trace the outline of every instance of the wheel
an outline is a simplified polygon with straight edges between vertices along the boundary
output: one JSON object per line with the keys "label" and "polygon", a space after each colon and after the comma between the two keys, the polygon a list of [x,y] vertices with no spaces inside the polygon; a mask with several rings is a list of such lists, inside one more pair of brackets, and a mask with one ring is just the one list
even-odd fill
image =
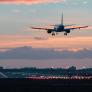
{"label": "wheel", "polygon": [[65,33],[63,34],[67,36],[67,33]]}
{"label": "wheel", "polygon": [[52,36],[55,36],[55,33],[52,33]]}

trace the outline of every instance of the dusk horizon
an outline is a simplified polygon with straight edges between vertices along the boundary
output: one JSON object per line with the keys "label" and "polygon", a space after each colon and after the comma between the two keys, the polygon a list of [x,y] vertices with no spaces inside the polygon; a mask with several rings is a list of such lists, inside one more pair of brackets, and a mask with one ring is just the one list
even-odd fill
{"label": "dusk horizon", "polygon": [[[38,67],[61,67],[76,66],[77,68],[86,67],[92,67],[92,11],[91,13],[92,4],[91,6],[92,0],[0,0],[0,66],[9,67],[25,67],[29,66]],[[56,33],[54,37],[53,35],[53,30],[51,34],[50,34],[48,29],[50,28],[54,30],[56,28],[57,30],[57,24],[63,24],[60,22],[63,22],[65,30],[62,30],[66,33],[62,32]],[[33,30],[37,28],[35,28],[36,26],[38,29],[42,29],[40,27],[44,28],[46,30]],[[67,28],[71,26],[72,24],[71,28]],[[34,29],[31,28],[33,27]]]}
{"label": "dusk horizon", "polygon": [[0,66],[2,66],[8,68],[16,68],[29,67],[46,68],[52,68],[50,67],[57,68],[65,68],[73,66],[77,67],[77,69],[80,69],[85,67],[86,68],[92,68],[91,62],[92,58],[92,49],[84,48],[77,49],[71,48],[72,49],[68,48],[70,49],[66,48],[68,49],[60,48],[34,48],[26,46],[22,47],[20,47],[8,49],[9,50],[0,51]]}

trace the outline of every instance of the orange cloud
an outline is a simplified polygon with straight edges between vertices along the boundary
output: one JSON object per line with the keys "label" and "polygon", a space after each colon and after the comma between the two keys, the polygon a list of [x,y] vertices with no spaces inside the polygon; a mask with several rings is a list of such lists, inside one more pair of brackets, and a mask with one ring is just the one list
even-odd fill
{"label": "orange cloud", "polygon": [[[84,50],[84,48],[70,48],[66,49],[54,49],[54,50],[59,52],[66,51],[66,50],[72,52],[76,52]],[[89,49],[88,48],[88,50],[89,50]]]}
{"label": "orange cloud", "polygon": [[[68,50],[72,51],[76,51],[75,52],[78,50],[81,50],[81,48],[92,48],[92,37],[71,37],[73,38],[65,37],[61,37],[49,38],[45,40],[41,39],[39,41],[37,37],[37,39],[33,38],[29,35],[0,35],[0,48],[11,48],[25,46],[30,46],[34,48],[71,48]],[[77,49],[70,49],[73,48],[80,48],[76,50]]]}
{"label": "orange cloud", "polygon": [[0,39],[7,39],[5,38],[10,39],[8,38],[13,39],[16,38],[14,39],[25,38],[31,38],[31,35],[19,35],[15,34],[13,35],[0,35]]}
{"label": "orange cloud", "polygon": [[46,3],[56,3],[61,2],[66,0],[0,0],[1,3],[4,4],[33,4]]}

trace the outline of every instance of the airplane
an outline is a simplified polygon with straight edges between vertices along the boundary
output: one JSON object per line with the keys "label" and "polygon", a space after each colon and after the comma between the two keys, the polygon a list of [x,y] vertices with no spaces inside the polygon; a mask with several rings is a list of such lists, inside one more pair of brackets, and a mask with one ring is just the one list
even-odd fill
{"label": "airplane", "polygon": [[[52,34],[52,36],[54,36],[60,32],[64,32],[64,36],[65,34],[67,36],[71,31],[72,30],[77,29],[86,28],[89,26],[80,26],[70,27],[70,28],[67,26],[71,26],[75,24],[69,25],[64,25],[63,22],[63,12],[62,14],[61,23],[56,25],[50,25],[55,27],[54,28],[54,29],[47,28],[35,27],[30,27],[33,29],[46,30],[48,34]],[[64,28],[67,27],[68,27],[68,28]]]}

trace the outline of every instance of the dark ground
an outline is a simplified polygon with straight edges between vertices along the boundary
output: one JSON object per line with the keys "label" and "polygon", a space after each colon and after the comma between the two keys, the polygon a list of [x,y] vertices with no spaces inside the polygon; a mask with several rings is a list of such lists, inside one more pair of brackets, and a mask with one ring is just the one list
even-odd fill
{"label": "dark ground", "polygon": [[62,79],[54,80],[56,79],[50,80],[40,80],[24,79],[0,79],[0,92],[76,92],[74,91],[79,92],[92,92],[92,80],[60,80]]}

